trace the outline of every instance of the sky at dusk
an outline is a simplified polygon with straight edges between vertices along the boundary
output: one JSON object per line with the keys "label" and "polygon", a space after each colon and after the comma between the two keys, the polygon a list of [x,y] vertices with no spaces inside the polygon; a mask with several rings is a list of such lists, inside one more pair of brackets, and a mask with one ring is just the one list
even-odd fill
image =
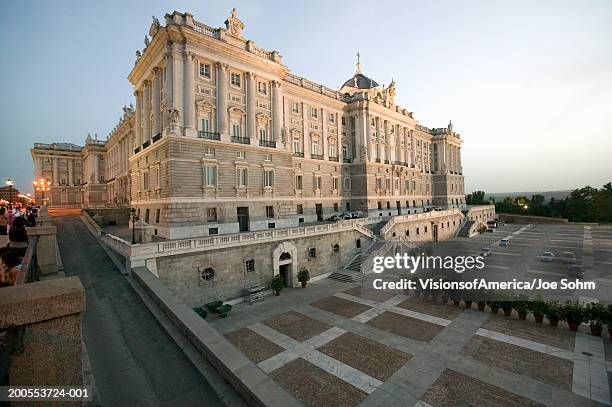
{"label": "sky at dusk", "polygon": [[30,149],[34,142],[69,142],[83,145],[88,132],[104,139],[119,120],[122,106],[133,101],[133,89],[126,78],[134,64],[136,50],[143,48],[153,14],[163,23],[163,15],[174,10],[193,13],[195,19],[214,27],[221,26],[234,6],[245,25],[244,36],[264,48],[280,51],[285,65],[294,73],[335,89],[355,73],[356,51],[360,53],[363,72],[381,84],[397,81],[396,103],[413,112],[423,126],[445,128],[450,119],[464,140],[462,158],[467,193],[475,189],[493,192],[562,190],[588,185],[599,187],[612,179],[612,2],[608,0],[568,1],[374,1],[169,1],[4,1],[0,38],[0,178],[13,177],[21,191],[30,193],[33,170]]}

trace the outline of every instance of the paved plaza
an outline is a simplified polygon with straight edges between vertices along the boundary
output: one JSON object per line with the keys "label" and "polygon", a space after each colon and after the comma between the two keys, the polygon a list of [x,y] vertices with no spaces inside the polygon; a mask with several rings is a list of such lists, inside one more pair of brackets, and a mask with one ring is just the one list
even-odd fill
{"label": "paved plaza", "polygon": [[[452,406],[456,405],[525,406],[581,406],[610,404],[609,384],[612,370],[612,348],[609,338],[592,337],[584,325],[578,333],[571,332],[562,321],[558,328],[536,323],[530,315],[527,321],[521,321],[515,313],[510,317],[478,311],[475,306],[471,309],[414,297],[403,293],[372,290],[366,285],[343,283],[327,279],[312,283],[305,289],[286,289],[280,297],[268,297],[261,303],[236,305],[228,319],[209,318],[209,322],[260,368],[305,405],[348,406]],[[585,227],[512,225],[492,234],[483,235],[469,240],[475,249],[484,244],[489,244],[509,234],[513,236],[510,247],[496,247],[488,265],[546,271],[559,264],[544,264],[534,257],[537,252],[570,246],[581,259]],[[611,267],[604,267],[612,255],[612,230],[592,228],[596,280],[605,282]],[[464,245],[460,238],[452,244]]]}

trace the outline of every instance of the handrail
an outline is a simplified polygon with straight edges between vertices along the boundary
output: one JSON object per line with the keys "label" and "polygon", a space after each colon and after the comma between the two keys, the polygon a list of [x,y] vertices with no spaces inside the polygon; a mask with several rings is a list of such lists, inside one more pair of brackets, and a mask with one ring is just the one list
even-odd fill
{"label": "handrail", "polygon": [[15,281],[15,285],[28,283],[34,281],[38,281],[38,276],[36,268],[37,267],[35,255],[39,237],[38,235],[33,235],[30,239],[27,249],[22,262],[21,267]]}

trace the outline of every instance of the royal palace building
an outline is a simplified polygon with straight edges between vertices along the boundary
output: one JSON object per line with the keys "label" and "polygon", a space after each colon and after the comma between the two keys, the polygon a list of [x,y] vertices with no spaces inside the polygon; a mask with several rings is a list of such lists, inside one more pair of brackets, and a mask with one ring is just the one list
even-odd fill
{"label": "royal palace building", "polygon": [[336,90],[295,75],[284,65],[280,53],[261,48],[243,35],[244,25],[234,9],[222,28],[214,28],[197,21],[191,14],[175,12],[165,16],[164,25],[154,18],[146,37],[144,51],[136,51],[136,62],[128,77],[135,90],[135,109],[128,111],[105,143],[89,138],[84,147],[61,144],[36,144],[32,151],[37,175],[53,180],[50,205],[130,205],[137,210],[141,219],[154,226],[159,235],[169,239],[289,227],[325,219],[338,212],[361,212],[363,216],[385,217],[424,211],[433,206],[447,208],[465,206],[461,159],[461,138],[451,127],[428,128],[420,124],[411,111],[396,105],[396,85],[393,81],[385,87],[363,73],[358,61],[355,74]]}

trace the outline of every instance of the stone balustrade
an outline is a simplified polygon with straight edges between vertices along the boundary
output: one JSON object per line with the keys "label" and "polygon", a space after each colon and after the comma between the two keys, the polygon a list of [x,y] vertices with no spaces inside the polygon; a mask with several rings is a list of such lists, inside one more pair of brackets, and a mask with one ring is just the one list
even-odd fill
{"label": "stone balustrade", "polygon": [[433,211],[421,213],[396,216],[391,218],[380,231],[380,235],[383,236],[393,228],[396,224],[412,221],[442,217],[453,215],[459,215],[463,216],[462,212],[458,209],[448,209],[441,211]]}
{"label": "stone balustrade", "polygon": [[[43,281],[0,288],[0,352],[8,360],[3,361],[1,374],[7,374],[11,386],[83,386],[82,368],[81,315],[85,309],[85,291],[78,277],[70,277]],[[65,405],[82,405],[82,402],[69,403]],[[23,405],[33,405],[33,402],[22,402]]]}

